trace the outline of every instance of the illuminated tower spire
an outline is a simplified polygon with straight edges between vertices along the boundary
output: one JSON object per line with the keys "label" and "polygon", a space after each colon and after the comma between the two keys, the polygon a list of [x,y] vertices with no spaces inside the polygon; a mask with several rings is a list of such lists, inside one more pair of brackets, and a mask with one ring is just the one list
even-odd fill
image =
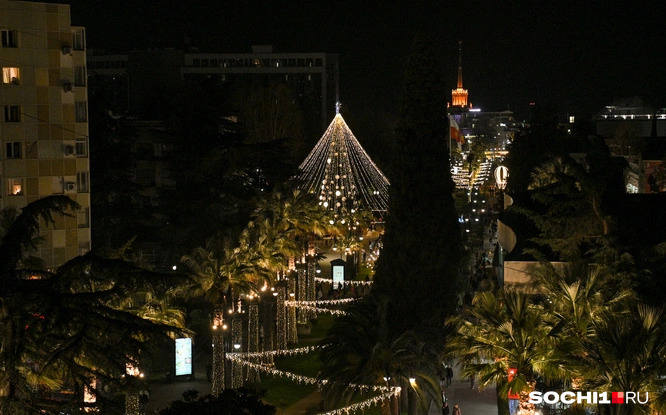
{"label": "illuminated tower spire", "polygon": [[457,89],[461,89],[463,88],[462,75],[462,41],[459,41],[459,58],[458,75]]}
{"label": "illuminated tower spire", "polygon": [[452,91],[452,106],[464,107],[468,107],[468,91],[463,88],[462,75],[462,41],[459,41],[459,62],[458,71],[457,88]]}

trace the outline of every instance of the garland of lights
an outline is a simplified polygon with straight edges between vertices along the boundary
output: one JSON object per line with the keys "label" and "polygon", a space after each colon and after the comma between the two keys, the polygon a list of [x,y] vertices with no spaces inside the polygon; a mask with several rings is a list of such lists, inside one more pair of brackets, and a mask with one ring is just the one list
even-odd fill
{"label": "garland of lights", "polygon": [[286,306],[306,307],[304,306],[315,307],[321,305],[337,305],[346,304],[357,301],[359,300],[356,298],[342,298],[344,299],[328,300],[304,301],[286,301]]}
{"label": "garland of lights", "polygon": [[[452,178],[457,189],[461,189],[472,190],[473,188],[483,184],[490,176],[492,164],[492,160],[486,159],[480,164],[479,169],[469,173],[469,171],[461,160],[452,163],[451,170]],[[468,152],[462,152],[462,160],[466,159]]]}
{"label": "garland of lights", "polygon": [[382,402],[390,400],[394,397],[398,397],[401,391],[401,387],[396,387],[395,390],[390,391],[369,399],[351,405],[346,407],[318,414],[319,415],[347,415],[357,411],[366,409],[375,405],[381,404]]}
{"label": "garland of lights", "polygon": [[[259,353],[228,353],[226,357],[236,364],[244,365],[271,375],[286,378],[301,384],[315,384],[321,386],[326,385],[329,381],[278,370],[271,366],[259,364],[247,360],[252,357],[257,357],[264,353],[273,353],[272,356],[279,354],[290,354],[290,352],[297,354],[311,351],[317,349],[317,347],[312,346],[304,348],[280,351],[275,351]],[[374,406],[398,396],[401,391],[401,387],[393,387],[374,385],[348,384],[347,386],[358,390],[361,392],[381,392],[381,394],[357,403],[341,408],[332,411],[328,411],[319,415],[345,415]]]}
{"label": "garland of lights", "polygon": [[305,347],[297,348],[293,349],[277,350],[272,350],[260,352],[238,354],[245,358],[258,358],[287,356],[291,356],[309,353],[322,348],[319,346],[307,346]]}
{"label": "garland of lights", "polygon": [[[341,281],[343,282],[338,282],[347,285],[372,285],[374,281]],[[315,281],[325,283],[331,284],[333,282],[331,279],[319,277],[315,277]]]}
{"label": "garland of lights", "polygon": [[348,314],[346,312],[342,310],[330,309],[318,307],[300,305],[297,307],[301,310],[313,313],[313,314],[320,313],[327,313],[333,315],[344,315]]}
{"label": "garland of lights", "polygon": [[320,205],[337,214],[359,208],[359,201],[365,207],[375,211],[386,211],[388,207],[388,193],[389,181],[370,158],[351,131],[340,114],[338,113],[314,148],[304,161],[299,167],[300,173],[296,178],[301,182],[300,187],[308,193],[318,195]]}

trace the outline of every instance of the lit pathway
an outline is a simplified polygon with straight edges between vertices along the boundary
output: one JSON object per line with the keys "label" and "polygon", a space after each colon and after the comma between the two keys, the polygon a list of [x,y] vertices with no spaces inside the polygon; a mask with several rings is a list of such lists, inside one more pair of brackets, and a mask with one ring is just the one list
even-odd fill
{"label": "lit pathway", "polygon": [[[446,393],[450,409],[450,415],[454,406],[457,402],[461,410],[461,415],[497,415],[497,403],[495,387],[492,385],[481,391],[475,386],[472,390],[469,380],[460,380],[455,375],[451,386],[446,388]],[[440,415],[442,410],[432,403],[428,415]],[[458,368],[454,366],[454,371]]]}

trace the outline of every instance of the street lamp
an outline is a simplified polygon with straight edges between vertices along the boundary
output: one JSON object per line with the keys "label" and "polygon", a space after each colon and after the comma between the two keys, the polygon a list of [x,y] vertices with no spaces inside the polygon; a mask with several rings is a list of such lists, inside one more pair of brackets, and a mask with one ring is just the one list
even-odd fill
{"label": "street lamp", "polygon": [[[499,190],[500,200],[500,212],[503,212],[504,208],[504,194],[503,192],[506,187],[508,175],[509,175],[508,169],[504,166],[500,165],[495,169],[494,174],[497,186]],[[501,288],[504,283],[504,269],[503,250],[498,237],[497,250],[496,250],[498,258],[498,281]],[[498,230],[499,228],[499,222],[498,224]]]}
{"label": "street lamp", "polygon": [[503,210],[504,204],[503,195],[503,191],[506,187],[509,174],[507,167],[500,165],[495,169],[494,174],[495,180],[497,187],[500,191],[501,205],[501,210]]}

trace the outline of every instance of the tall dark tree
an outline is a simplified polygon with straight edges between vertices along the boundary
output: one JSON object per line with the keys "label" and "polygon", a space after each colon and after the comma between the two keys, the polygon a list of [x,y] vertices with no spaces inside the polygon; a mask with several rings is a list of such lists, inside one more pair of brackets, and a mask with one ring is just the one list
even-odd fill
{"label": "tall dark tree", "polygon": [[183,280],[172,273],[167,275],[148,272],[117,258],[99,257],[94,252],[72,259],[54,271],[28,269],[24,260],[27,248],[33,247],[41,221],[50,226],[54,221],[55,215],[70,214],[80,207],[67,196],[50,196],[28,204],[5,231],[0,242],[0,381],[0,414],[60,413],[56,408],[64,402],[50,399],[50,391],[66,391],[73,404],[80,406],[85,386],[89,386],[94,379],[100,379],[107,385],[128,385],[127,378],[123,378],[127,362],[147,366],[147,352],[155,342],[167,339],[169,335],[183,332],[183,315],[177,310],[171,309],[163,300],[167,291],[177,286]]}
{"label": "tall dark tree", "polygon": [[517,133],[509,147],[509,154],[504,163],[509,169],[509,179],[506,190],[517,194],[526,191],[531,181],[530,177],[534,169],[554,157],[561,156],[564,152],[563,148],[565,140],[566,132],[558,127],[556,110],[547,105],[534,107],[529,126]]}
{"label": "tall dark tree", "polygon": [[[390,297],[388,318],[391,332],[398,335],[410,329],[420,334],[430,330],[440,334],[445,317],[453,312],[457,301],[456,295],[459,266],[462,254],[461,237],[452,195],[454,188],[449,168],[447,144],[447,123],[445,103],[442,97],[447,96],[438,55],[431,41],[426,36],[416,36],[411,53],[407,60],[400,121],[396,141],[397,147],[389,174],[391,184],[389,214],[386,219],[386,231],[383,250],[377,265],[375,284],[376,293]],[[441,340],[435,336],[427,340],[437,342]]]}

